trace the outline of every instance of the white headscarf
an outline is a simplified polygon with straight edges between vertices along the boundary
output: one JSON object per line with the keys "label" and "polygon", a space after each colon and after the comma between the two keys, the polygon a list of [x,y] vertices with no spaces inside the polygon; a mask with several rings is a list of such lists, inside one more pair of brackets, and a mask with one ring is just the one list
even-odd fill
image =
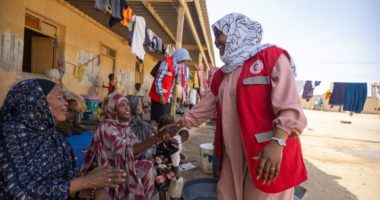
{"label": "white headscarf", "polygon": [[262,33],[263,31],[260,23],[252,20],[244,15],[239,13],[232,13],[225,16],[216,22],[212,26],[213,30],[217,29],[227,36],[224,54],[221,56],[221,60],[226,64],[220,69],[225,73],[229,73],[237,68],[241,67],[246,60],[251,57],[255,55],[259,52],[273,45],[269,44],[260,44],[262,37]]}

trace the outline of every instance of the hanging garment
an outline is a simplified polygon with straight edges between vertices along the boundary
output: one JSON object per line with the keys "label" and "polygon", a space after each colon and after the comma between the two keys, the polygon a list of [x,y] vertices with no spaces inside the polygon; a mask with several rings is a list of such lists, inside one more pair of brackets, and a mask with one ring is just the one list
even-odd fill
{"label": "hanging garment", "polygon": [[313,97],[313,90],[314,90],[312,81],[308,80],[305,83],[303,90],[302,97],[304,100],[305,98],[307,102],[308,101]]}
{"label": "hanging garment", "polygon": [[157,52],[161,54],[165,54],[165,52],[163,44],[163,40],[158,36],[153,31],[148,28],[146,29],[146,33],[144,45],[148,47],[150,51]]}
{"label": "hanging garment", "polygon": [[122,18],[122,9],[125,4],[126,7],[126,2],[123,0],[110,0],[111,7],[112,11],[112,17],[117,18],[121,20]]}
{"label": "hanging garment", "polygon": [[362,112],[367,96],[367,83],[348,83],[345,92],[345,96],[344,100],[343,109],[345,111],[349,111],[358,113]]}
{"label": "hanging garment", "polygon": [[329,100],[331,96],[332,92],[331,93],[331,89],[329,89],[325,92],[324,97],[324,99],[327,100]]}
{"label": "hanging garment", "polygon": [[371,96],[376,99],[380,99],[380,82],[375,82],[371,84]]}
{"label": "hanging garment", "polygon": [[96,0],[95,3],[95,9],[99,10],[100,11],[104,11],[107,4],[108,0]]}
{"label": "hanging garment", "polygon": [[130,23],[132,19],[133,15],[133,11],[129,6],[124,8],[123,9],[123,18],[120,22],[123,26],[127,27],[128,23]]}
{"label": "hanging garment", "polygon": [[[123,0],[117,0],[119,1],[114,3],[119,5],[118,6],[117,5],[115,9],[112,5],[112,1],[111,0],[112,12],[112,16],[110,17],[108,25],[111,27],[112,27],[120,22],[124,19],[124,16],[123,11],[128,7],[127,3]],[[117,12],[115,15],[114,12]],[[116,10],[117,9],[119,10]]]}
{"label": "hanging garment", "polygon": [[144,42],[146,33],[146,23],[144,17],[134,15],[132,20],[133,22],[132,29],[129,40],[129,45],[130,43],[132,53],[136,55],[139,60],[143,61],[144,59],[145,51],[143,47]]}
{"label": "hanging garment", "polygon": [[187,68],[185,64],[182,64],[181,73],[181,77],[182,75],[181,79],[182,95],[182,103],[185,103],[186,101],[186,97],[187,85],[186,74]]}
{"label": "hanging garment", "polygon": [[160,53],[161,54],[165,54],[164,47],[164,43],[162,39],[157,36],[157,47],[156,52]]}
{"label": "hanging garment", "polygon": [[189,67],[186,67],[186,81],[189,81],[190,79],[190,71]]}
{"label": "hanging garment", "polygon": [[193,82],[194,86],[193,84],[194,89],[199,89],[200,88],[198,75],[196,70],[195,72],[194,70],[193,76],[194,82],[193,80],[194,84]]}
{"label": "hanging garment", "polygon": [[82,64],[80,65],[75,66],[74,72],[74,76],[77,80],[81,82],[83,80],[86,70],[86,65]]}
{"label": "hanging garment", "polygon": [[165,50],[165,56],[172,56],[175,50],[175,48],[172,44],[168,44],[166,49]]}
{"label": "hanging garment", "polygon": [[334,82],[333,90],[331,96],[329,100],[329,104],[332,105],[342,105],[344,104],[345,92],[347,84],[348,83],[338,82]]}

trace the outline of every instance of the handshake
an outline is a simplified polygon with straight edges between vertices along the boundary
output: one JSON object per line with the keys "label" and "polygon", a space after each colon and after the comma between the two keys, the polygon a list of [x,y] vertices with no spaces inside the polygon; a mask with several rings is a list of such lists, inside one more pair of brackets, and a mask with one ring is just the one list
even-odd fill
{"label": "handshake", "polygon": [[161,139],[165,141],[171,140],[169,139],[173,137],[184,127],[182,120],[179,120],[179,121],[173,124],[170,124],[165,126],[158,130],[157,136]]}

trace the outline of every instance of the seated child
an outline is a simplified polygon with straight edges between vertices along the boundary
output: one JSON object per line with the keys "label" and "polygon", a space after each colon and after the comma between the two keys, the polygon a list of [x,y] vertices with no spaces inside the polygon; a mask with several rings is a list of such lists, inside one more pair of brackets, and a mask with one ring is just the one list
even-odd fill
{"label": "seated child", "polygon": [[[176,184],[175,180],[178,180],[180,177],[179,169],[180,155],[180,150],[182,150],[182,143],[188,140],[189,136],[189,132],[186,130],[181,130],[175,137],[163,142],[159,143],[157,146],[155,158],[155,165],[157,172],[157,176],[155,182],[156,187],[159,192],[159,200],[166,200],[166,193],[169,189],[169,184]],[[158,130],[167,125],[175,123],[174,118],[168,114],[164,114],[160,119],[158,126]],[[176,199],[175,197],[170,199]]]}

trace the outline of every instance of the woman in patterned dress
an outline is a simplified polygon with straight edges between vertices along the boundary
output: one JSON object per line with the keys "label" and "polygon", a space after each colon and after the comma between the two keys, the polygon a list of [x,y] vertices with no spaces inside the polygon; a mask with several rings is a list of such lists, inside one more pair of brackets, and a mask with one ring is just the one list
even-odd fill
{"label": "woman in patterned dress", "polygon": [[128,177],[126,182],[120,184],[115,188],[110,188],[108,191],[112,198],[116,200],[126,199],[131,200],[139,199],[144,200],[151,199],[154,189],[154,182],[155,174],[154,167],[151,161],[138,159],[146,149],[154,145],[162,140],[161,133],[153,136],[141,142],[139,140],[133,132],[131,128],[131,118],[129,101],[122,95],[117,93],[113,93],[106,97],[103,103],[103,112],[101,122],[95,133],[90,149],[86,152],[85,165],[81,168],[84,172],[91,167],[94,161],[98,166],[107,163],[113,167],[125,170]]}
{"label": "woman in patterned dress", "polygon": [[102,199],[106,193],[101,190],[96,191],[92,189],[107,187],[115,187],[117,183],[122,182],[125,175],[122,170],[113,170],[104,166],[98,167],[86,176],[78,176],[74,152],[61,133],[56,130],[56,124],[66,120],[67,109],[68,103],[64,100],[62,89],[52,81],[41,79],[30,79],[19,82],[11,88],[4,101],[0,114],[0,199],[4,200],[11,199],[53,199],[57,200],[64,199],[69,199],[76,194],[77,197],[92,198],[95,194],[97,199]]}

